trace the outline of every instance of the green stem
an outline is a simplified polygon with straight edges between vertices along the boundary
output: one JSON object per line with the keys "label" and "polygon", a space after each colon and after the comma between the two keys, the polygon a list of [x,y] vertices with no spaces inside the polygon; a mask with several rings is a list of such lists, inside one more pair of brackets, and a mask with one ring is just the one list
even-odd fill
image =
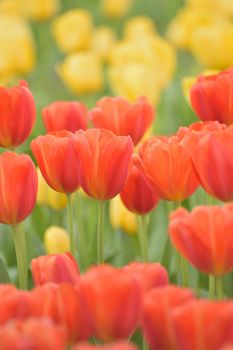
{"label": "green stem", "polygon": [[99,264],[103,264],[104,262],[104,247],[103,249],[104,243],[104,217],[105,201],[101,201],[101,199],[98,203],[98,222],[97,241],[97,263]]}
{"label": "green stem", "polygon": [[149,347],[147,342],[144,336],[143,335],[142,344],[142,350],[149,350]]}
{"label": "green stem", "polygon": [[141,250],[142,258],[144,262],[148,262],[149,258],[148,257],[148,243],[147,226],[147,219],[145,215],[140,215],[138,216],[139,226],[139,231],[138,229],[140,243],[141,245]]}
{"label": "green stem", "polygon": [[182,283],[183,288],[184,287],[188,287],[188,266],[187,262],[183,256],[180,256],[181,266]]}
{"label": "green stem", "polygon": [[224,295],[223,290],[223,278],[221,276],[217,276],[216,278],[215,276],[216,286],[216,292],[217,298],[218,300],[222,300]]}
{"label": "green stem", "polygon": [[215,291],[216,287],[215,284],[216,280],[215,282],[215,277],[213,275],[209,275],[209,295],[210,299],[214,299],[215,297]]}
{"label": "green stem", "polygon": [[73,214],[72,201],[71,194],[67,194],[67,206],[68,224],[68,229],[70,241],[70,252],[71,252],[74,257],[75,255],[75,242],[74,229],[73,218]]}
{"label": "green stem", "polygon": [[25,232],[22,226],[22,224],[14,224],[16,225],[12,225],[13,233],[13,237],[16,255],[16,258],[18,267],[19,283],[20,289],[28,289],[28,273],[27,260],[27,256],[26,241]]}

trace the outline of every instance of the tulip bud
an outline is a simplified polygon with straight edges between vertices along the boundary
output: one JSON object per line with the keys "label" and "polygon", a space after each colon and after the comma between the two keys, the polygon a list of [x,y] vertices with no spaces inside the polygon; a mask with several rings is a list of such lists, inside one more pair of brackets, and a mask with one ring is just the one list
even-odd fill
{"label": "tulip bud", "polygon": [[132,235],[136,234],[137,230],[137,223],[135,214],[131,213],[124,205],[121,200],[119,195],[115,197],[110,201],[109,210],[109,217],[111,225],[116,229],[121,229],[125,232],[131,235]]}
{"label": "tulip bud", "polygon": [[45,231],[44,236],[44,245],[46,250],[48,254],[59,254],[68,252],[70,249],[70,245],[68,233],[61,227],[57,226],[51,226]]}

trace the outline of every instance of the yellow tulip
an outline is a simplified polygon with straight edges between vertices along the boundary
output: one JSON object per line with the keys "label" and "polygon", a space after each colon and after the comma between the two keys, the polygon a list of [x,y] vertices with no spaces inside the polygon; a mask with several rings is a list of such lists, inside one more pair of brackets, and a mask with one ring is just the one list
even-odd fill
{"label": "yellow tulip", "polygon": [[153,36],[156,34],[156,27],[154,22],[150,17],[146,16],[140,16],[129,19],[124,26],[124,37],[127,39],[135,39]]}
{"label": "yellow tulip", "polygon": [[3,13],[8,15],[11,14],[20,14],[21,12],[19,1],[20,0],[2,0],[0,3],[0,14],[4,14]]}
{"label": "yellow tulip", "polygon": [[89,51],[83,52],[71,54],[65,58],[64,62],[60,64],[57,68],[58,73],[66,86],[73,92],[77,94],[82,94],[101,91],[103,87],[103,69],[100,57],[96,53]]}
{"label": "yellow tulip", "polygon": [[233,1],[231,0],[187,0],[187,4],[193,7],[194,8],[200,9],[205,8],[203,9],[215,11],[223,15],[230,16],[232,16],[233,14]]}
{"label": "yellow tulip", "polygon": [[133,0],[102,0],[100,4],[102,13],[106,16],[112,18],[117,18],[125,16],[131,9],[133,4]]}
{"label": "yellow tulip", "polygon": [[37,203],[40,205],[48,206],[56,210],[62,209],[66,207],[67,203],[66,195],[62,193],[57,192],[50,188],[44,179],[39,169],[40,168],[37,168],[38,176],[38,184]]}
{"label": "yellow tulip", "polygon": [[83,50],[89,48],[91,40],[92,29],[93,23],[91,14],[88,11],[79,9],[73,9],[66,12],[57,18],[55,20],[52,27],[52,31],[57,45],[62,52],[69,53],[76,51]]}
{"label": "yellow tulip", "polygon": [[137,225],[136,218],[135,214],[131,213],[123,204],[121,200],[119,195],[118,195],[110,201],[109,212],[109,216],[110,222],[113,228],[117,229],[121,229],[127,233],[131,235],[136,234],[137,230]]}
{"label": "yellow tulip", "polygon": [[68,233],[62,227],[56,226],[51,226],[45,231],[44,236],[44,245],[47,253],[50,254],[54,254],[65,253],[69,251],[70,246]]}
{"label": "yellow tulip", "polygon": [[101,26],[99,27],[98,27],[93,30],[91,46],[92,50],[99,54],[99,55],[104,61],[108,61],[111,49],[112,49],[114,45],[116,40],[116,36],[114,31],[109,27],[105,26]]}

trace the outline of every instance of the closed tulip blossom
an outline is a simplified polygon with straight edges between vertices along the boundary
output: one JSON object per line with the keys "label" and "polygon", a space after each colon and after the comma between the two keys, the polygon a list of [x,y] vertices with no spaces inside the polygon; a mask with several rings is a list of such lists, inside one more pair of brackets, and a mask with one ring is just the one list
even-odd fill
{"label": "closed tulip blossom", "polygon": [[64,254],[52,254],[45,256],[41,256],[33,259],[31,265],[33,278],[35,285],[42,285],[49,282],[58,283],[67,282],[65,283],[78,284],[80,276],[79,275],[79,269],[77,263],[70,253],[66,253]]}
{"label": "closed tulip blossom", "polygon": [[109,219],[111,224],[114,229],[122,230],[126,233],[130,235],[135,235],[137,230],[137,224],[136,215],[129,211],[124,205],[121,200],[119,195],[115,197],[110,201],[109,210]]}
{"label": "closed tulip blossom", "polygon": [[69,251],[70,244],[69,239],[68,233],[63,227],[53,225],[48,227],[44,233],[44,243],[45,249],[48,254],[56,254],[65,253]]}
{"label": "closed tulip blossom", "polygon": [[142,137],[153,121],[154,117],[154,111],[152,106],[145,97],[139,97],[135,103],[130,103],[125,99],[121,97],[105,97],[98,101],[95,108],[90,111],[90,116],[93,123],[96,128],[103,128],[111,131],[115,134],[121,136],[125,136],[130,135],[135,145],[140,141]]}
{"label": "closed tulip blossom", "polygon": [[58,101],[53,103],[43,108],[42,113],[43,120],[45,128],[47,132],[58,131],[66,129],[67,130],[73,132],[77,131],[79,129],[85,130],[87,127],[87,109],[85,105],[79,102],[71,101],[73,102],[65,101]]}
{"label": "closed tulip blossom", "polygon": [[34,125],[36,115],[36,111],[34,99],[32,94],[28,87],[26,82],[21,81],[19,85],[11,88],[0,87],[0,126],[1,124],[0,133],[0,147],[10,148],[14,148],[20,145],[27,139],[31,132]]}

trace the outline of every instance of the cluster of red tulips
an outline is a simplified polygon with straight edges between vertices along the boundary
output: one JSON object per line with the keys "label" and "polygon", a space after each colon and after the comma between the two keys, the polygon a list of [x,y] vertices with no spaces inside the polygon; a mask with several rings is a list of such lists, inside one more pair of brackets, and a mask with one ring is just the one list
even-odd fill
{"label": "cluster of red tulips", "polygon": [[[31,144],[32,152],[44,178],[51,188],[68,196],[68,218],[71,254],[41,256],[32,261],[31,267],[35,288],[28,292],[28,273],[26,243],[22,222],[31,212],[36,202],[38,180],[35,165],[29,156],[7,151],[0,155],[0,222],[12,226],[21,290],[12,285],[0,285],[0,350],[63,349],[87,350],[96,347],[107,350],[133,350],[137,347],[128,341],[143,333],[142,347],[146,350],[147,342],[153,350],[233,350],[233,301],[216,299],[225,299],[223,276],[233,271],[233,204],[195,206],[191,212],[180,206],[182,202],[193,194],[200,185],[207,192],[208,202],[212,196],[219,201],[228,202],[233,200],[233,90],[233,69],[215,75],[199,78],[191,90],[191,104],[202,121],[181,128],[173,136],[153,136],[135,148],[154,119],[154,110],[146,98],[140,97],[133,105],[119,97],[104,97],[89,113],[83,104],[76,102],[55,102],[43,109],[42,114],[47,134],[34,139]],[[139,217],[139,234],[142,250],[142,262],[135,262],[118,269],[105,264],[104,239],[104,203],[119,194],[125,206]],[[10,89],[0,88],[0,112],[1,116],[0,147],[14,149],[24,142],[30,134],[35,120],[35,102],[26,82],[21,82],[19,86]],[[155,208],[159,199],[176,202],[177,210],[171,213],[168,232],[172,244],[180,254],[179,262],[182,273],[182,287],[169,285],[167,271],[158,263],[148,262],[147,223],[144,216]],[[71,196],[80,186],[88,196],[98,201],[97,256],[97,265],[80,275],[76,260],[82,247],[77,247],[74,229],[72,201]],[[201,300],[189,288],[188,263],[209,276],[210,300]],[[94,127],[88,128],[91,123]]]}

